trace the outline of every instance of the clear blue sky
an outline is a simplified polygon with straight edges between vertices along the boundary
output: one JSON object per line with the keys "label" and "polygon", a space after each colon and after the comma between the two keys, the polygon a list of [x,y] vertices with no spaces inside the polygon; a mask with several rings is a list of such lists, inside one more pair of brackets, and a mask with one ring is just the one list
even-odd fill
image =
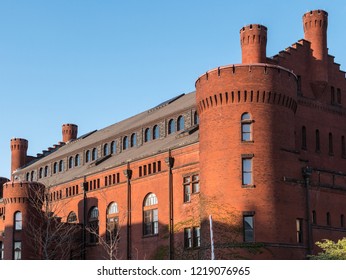
{"label": "clear blue sky", "polygon": [[251,23],[259,23],[268,27],[267,57],[274,55],[303,37],[301,18],[304,13],[313,9],[323,9],[329,12],[328,43],[330,53],[335,56],[342,69],[346,69],[346,41],[345,30],[346,0],[340,0],[294,0],[288,1],[248,0],[242,1],[220,0],[176,0],[172,1],[156,0],[99,1],[91,0],[0,0],[0,152],[0,176],[10,177],[10,138],[21,137],[29,140],[29,154],[34,155],[61,140],[61,124],[74,123],[79,126],[79,135],[107,126],[150,108],[178,94],[193,91],[195,80],[208,69],[241,61],[239,38],[239,28]]}

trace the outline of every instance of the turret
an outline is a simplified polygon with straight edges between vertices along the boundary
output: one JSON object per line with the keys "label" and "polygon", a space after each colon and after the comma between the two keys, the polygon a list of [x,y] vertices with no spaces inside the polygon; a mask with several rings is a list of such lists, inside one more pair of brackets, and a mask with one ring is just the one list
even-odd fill
{"label": "turret", "polygon": [[304,38],[311,43],[311,48],[313,52],[313,56],[318,60],[323,60],[323,61],[327,59],[328,52],[327,43],[327,33],[328,17],[328,13],[322,10],[316,10],[305,13],[303,16]]}
{"label": "turret", "polygon": [[63,124],[62,127],[62,140],[65,144],[66,143],[73,140],[77,139],[78,130],[78,126],[74,124]]}
{"label": "turret", "polygon": [[251,24],[244,27],[240,30],[240,39],[242,51],[242,64],[266,63],[266,53],[267,33],[267,29],[265,26],[257,24]]}
{"label": "turret", "polygon": [[11,174],[17,169],[25,165],[27,161],[27,156],[28,142],[26,139],[18,138],[13,138],[10,143],[11,149]]}
{"label": "turret", "polygon": [[[43,222],[36,219],[41,210],[44,192],[45,188],[43,184],[36,183],[12,181],[13,182],[8,182],[3,185],[3,199],[6,209],[6,214],[4,218],[5,233],[4,246],[4,259],[8,260],[15,259],[21,254],[21,259],[34,259],[38,257],[37,253],[35,251],[37,244],[34,243],[36,239],[32,239],[36,223]],[[15,249],[20,250],[16,254],[14,248]]]}
{"label": "turret", "polygon": [[315,82],[313,86],[314,91],[319,94],[316,90],[318,87],[320,92],[324,90],[324,86],[328,81],[328,59],[327,36],[328,13],[322,10],[316,10],[305,13],[303,16],[304,38],[311,43],[312,55],[316,60],[312,68],[312,78]]}

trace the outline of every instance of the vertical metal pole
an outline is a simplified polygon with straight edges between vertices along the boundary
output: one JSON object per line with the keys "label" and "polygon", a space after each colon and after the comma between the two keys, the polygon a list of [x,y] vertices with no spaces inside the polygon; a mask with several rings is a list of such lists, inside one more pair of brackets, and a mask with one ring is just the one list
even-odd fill
{"label": "vertical metal pole", "polygon": [[307,249],[307,254],[310,255],[312,254],[312,250],[313,244],[312,245],[313,240],[312,225],[311,220],[310,193],[309,191],[310,179],[312,172],[312,168],[307,166],[308,167],[303,168],[303,173],[305,185],[306,193],[306,215],[308,232]]}
{"label": "vertical metal pole", "polygon": [[82,259],[85,260],[86,258],[86,225],[87,221],[86,208],[86,197],[87,199],[86,193],[87,189],[86,191],[87,185],[86,178],[84,175],[84,180],[82,184],[83,192],[83,219],[82,236],[83,247],[82,250]]}
{"label": "vertical metal pole", "polygon": [[131,202],[131,184],[132,170],[130,170],[130,163],[128,162],[126,171],[125,169],[124,172],[125,177],[126,175],[127,181],[127,259],[130,260],[132,259],[131,253],[132,249],[132,246],[131,241],[132,243],[131,236],[131,218],[132,220],[131,213],[132,209]]}
{"label": "vertical metal pole", "polygon": [[169,169],[168,173],[169,179],[168,177],[169,191],[169,242],[170,240],[169,249],[169,254],[170,260],[174,260],[174,219],[173,196],[173,185],[172,168],[174,163],[174,159],[175,158],[171,157],[171,153],[169,150],[169,156],[165,160],[166,163]]}
{"label": "vertical metal pole", "polygon": [[213,226],[212,215],[209,215],[210,229],[210,234],[211,250],[211,260],[214,260],[215,258],[214,251],[214,247],[213,232]]}

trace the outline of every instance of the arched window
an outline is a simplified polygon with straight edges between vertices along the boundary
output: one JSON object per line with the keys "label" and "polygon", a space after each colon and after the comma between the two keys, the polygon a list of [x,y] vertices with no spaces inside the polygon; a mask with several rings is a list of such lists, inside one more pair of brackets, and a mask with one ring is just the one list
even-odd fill
{"label": "arched window", "polygon": [[185,126],[184,116],[183,118],[183,116],[179,116],[177,122],[177,131],[179,131],[184,130]]}
{"label": "arched window", "polygon": [[97,159],[97,149],[95,148],[93,148],[92,153],[92,159],[93,161]]}
{"label": "arched window", "polygon": [[108,207],[107,212],[107,222],[106,220],[107,232],[106,237],[107,241],[113,244],[113,242],[117,239],[118,235],[118,225],[119,221],[118,212],[118,206],[116,202],[112,202]]}
{"label": "arched window", "polygon": [[158,125],[155,125],[153,128],[153,140],[160,138],[159,137],[159,129]]}
{"label": "arched window", "polygon": [[64,161],[62,160],[60,160],[59,165],[59,172],[60,172],[64,171]]}
{"label": "arched window", "polygon": [[47,177],[49,174],[49,167],[47,166],[45,166],[44,173],[44,177]]}
{"label": "arched window", "polygon": [[69,169],[73,168],[74,164],[74,158],[71,156],[69,159],[69,166],[68,164]]}
{"label": "arched window", "polygon": [[128,138],[126,135],[123,139],[123,143],[122,147],[123,145],[123,150],[129,149],[128,148]]}
{"label": "arched window", "polygon": [[244,142],[253,140],[252,133],[252,122],[251,115],[248,113],[243,113],[241,117],[241,141],[245,141]]}
{"label": "arched window", "polygon": [[333,137],[332,133],[329,133],[329,155],[333,155]]}
{"label": "arched window", "polygon": [[31,174],[31,181],[34,181],[35,179],[35,171],[32,171]]}
{"label": "arched window", "polygon": [[316,129],[315,134],[316,149],[315,150],[316,152],[320,152],[320,134],[318,129]]}
{"label": "arched window", "polygon": [[75,166],[79,166],[80,164],[80,156],[78,153],[75,157]]}
{"label": "arched window", "polygon": [[109,147],[107,142],[105,145],[104,143],[103,150],[103,156],[107,156],[109,153]]}
{"label": "arched window", "polygon": [[199,124],[199,117],[197,111],[195,111],[194,114],[194,120],[193,118],[194,122],[194,126],[195,125]]}
{"label": "arched window", "polygon": [[115,154],[116,152],[116,143],[117,142],[113,141],[111,143],[111,154]]}
{"label": "arched window", "polygon": [[85,154],[85,162],[88,163],[91,159],[91,157],[90,150],[87,150]]}
{"label": "arched window", "polygon": [[88,219],[88,223],[89,239],[89,243],[91,243],[93,244],[98,242],[99,230],[99,211],[97,207],[92,207],[89,212]]}
{"label": "arched window", "polygon": [[132,147],[136,146],[137,142],[136,132],[135,134],[134,132],[131,136],[130,146]]}
{"label": "arched window", "polygon": [[150,138],[151,138],[150,128],[147,128],[145,129],[144,142],[147,142],[151,140]]}
{"label": "arched window", "polygon": [[53,166],[53,172],[54,174],[58,173],[58,164],[56,161]]}
{"label": "arched window", "polygon": [[30,179],[30,173],[28,173],[30,172],[26,173],[26,181],[29,181]]}
{"label": "arched window", "polygon": [[39,179],[43,178],[43,169],[42,166],[39,170]]}
{"label": "arched window", "polygon": [[22,230],[22,213],[18,211],[19,212],[15,212],[14,217],[14,229],[17,230]]}
{"label": "arched window", "polygon": [[306,133],[306,128],[304,125],[302,128],[301,140],[302,140],[301,144],[301,148],[304,150],[308,149],[307,148]]}
{"label": "arched window", "polygon": [[175,122],[172,118],[170,121],[169,119],[168,126],[168,134],[171,134],[175,132]]}
{"label": "arched window", "polygon": [[67,218],[67,222],[70,223],[76,223],[77,221],[77,217],[76,213],[72,211],[73,212],[70,212]]}
{"label": "arched window", "polygon": [[149,193],[145,198],[143,204],[143,234],[144,236],[149,235],[153,235],[158,234],[158,201],[156,195],[152,193]]}

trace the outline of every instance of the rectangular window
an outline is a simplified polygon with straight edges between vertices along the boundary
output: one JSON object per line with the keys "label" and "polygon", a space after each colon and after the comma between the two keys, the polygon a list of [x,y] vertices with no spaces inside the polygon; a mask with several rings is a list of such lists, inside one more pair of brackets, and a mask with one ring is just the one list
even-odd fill
{"label": "rectangular window", "polygon": [[185,228],[184,231],[184,248],[187,249],[192,248],[192,232],[191,228]]}
{"label": "rectangular window", "polygon": [[201,239],[200,234],[200,227],[194,227],[190,228],[185,228],[184,231],[184,248],[187,249],[196,248],[200,247],[201,242],[200,239]]}
{"label": "rectangular window", "polygon": [[194,193],[198,193],[200,191],[199,186],[199,175],[193,175],[192,178],[192,192]]}
{"label": "rectangular window", "polygon": [[243,123],[242,126],[242,139],[240,140],[245,141],[251,141],[251,124],[249,123]]}
{"label": "rectangular window", "polygon": [[243,216],[243,236],[244,242],[253,242],[254,240],[254,216],[252,215],[247,215]]}
{"label": "rectangular window", "polygon": [[242,185],[251,185],[253,184],[252,171],[252,158],[242,158]]}
{"label": "rectangular window", "polygon": [[113,243],[118,237],[119,220],[117,216],[113,217],[111,217],[107,218],[107,222],[106,224],[107,228],[106,235],[106,241],[109,242]]}
{"label": "rectangular window", "polygon": [[189,202],[191,199],[191,189],[190,187],[191,179],[189,175],[188,177],[184,177],[183,179],[184,191],[184,202]]}
{"label": "rectangular window", "polygon": [[340,88],[337,88],[337,104],[341,105],[341,92]]}
{"label": "rectangular window", "polygon": [[193,230],[193,246],[196,247],[200,247],[201,241],[200,231],[200,227],[194,227]]}
{"label": "rectangular window", "polygon": [[20,241],[16,241],[14,242],[14,246],[13,250],[14,248],[13,256],[14,260],[21,260],[21,245],[22,245]]}
{"label": "rectangular window", "polygon": [[143,216],[144,222],[144,226],[143,231],[144,235],[149,235],[158,234],[158,209],[150,209],[152,210],[148,210],[144,211],[144,218]]}
{"label": "rectangular window", "polygon": [[296,219],[296,231],[297,243],[303,243],[303,219]]}

